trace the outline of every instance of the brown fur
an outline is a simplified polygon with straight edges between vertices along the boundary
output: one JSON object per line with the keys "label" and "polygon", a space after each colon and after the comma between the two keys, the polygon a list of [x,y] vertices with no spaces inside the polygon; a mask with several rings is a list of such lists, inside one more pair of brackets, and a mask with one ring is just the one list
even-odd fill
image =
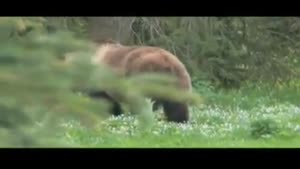
{"label": "brown fur", "polygon": [[[191,80],[189,74],[184,66],[178,58],[169,52],[163,49],[157,47],[143,46],[124,46],[120,44],[110,41],[105,43],[98,46],[96,53],[92,58],[92,62],[95,64],[104,64],[110,67],[117,73],[122,76],[130,76],[139,73],[155,72],[160,73],[168,73],[177,77],[178,81],[177,85],[179,89],[191,91]],[[189,114],[187,105],[183,103],[179,103],[168,100],[165,100],[157,98],[156,99],[152,98],[157,102],[154,104],[161,104],[163,108],[168,121],[179,122],[185,122],[189,120]],[[111,99],[114,104],[116,100]],[[114,112],[114,114],[120,114],[115,112]]]}

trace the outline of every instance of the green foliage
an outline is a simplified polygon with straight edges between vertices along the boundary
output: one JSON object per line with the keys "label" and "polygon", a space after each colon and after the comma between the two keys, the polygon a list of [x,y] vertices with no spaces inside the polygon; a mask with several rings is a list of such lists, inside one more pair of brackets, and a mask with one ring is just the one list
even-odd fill
{"label": "green foliage", "polygon": [[[46,30],[41,26],[44,21],[37,18],[2,18],[0,25],[2,34],[12,34],[1,39],[0,51],[0,69],[1,73],[0,78],[0,86],[1,94],[0,98],[1,116],[2,121],[0,127],[8,130],[7,134],[16,137],[14,140],[23,140],[11,146],[35,146],[44,145],[45,138],[53,135],[52,129],[55,129],[60,120],[65,117],[84,117],[86,121],[95,122],[99,119],[99,115],[92,113],[101,111],[101,104],[91,101],[79,96],[75,95],[71,90],[76,82],[81,81],[88,81],[90,72],[93,70],[91,66],[87,66],[87,62],[81,62],[72,66],[67,66],[57,58],[66,52],[79,50],[88,53],[88,46],[86,41],[72,38],[72,35],[66,32],[59,32],[47,37]],[[40,132],[42,129],[37,126],[38,122],[44,121],[47,117],[45,124],[48,125],[45,132]],[[20,34],[24,30],[28,29],[29,26],[34,31]],[[3,142],[10,142],[3,139]]]}
{"label": "green foliage", "polygon": [[86,30],[87,25],[86,20],[83,18],[85,17],[44,17],[44,18],[47,22],[44,23],[44,25],[48,32],[52,33],[58,31],[62,31],[62,30],[66,31],[70,31],[74,33],[74,36],[79,37],[86,37],[87,35],[87,28]]}
{"label": "green foliage", "polygon": [[[90,64],[90,57],[94,52],[91,44],[86,40],[77,36],[65,29],[59,29],[49,34],[49,20],[42,18],[1,18],[0,23],[1,40],[0,47],[0,107],[1,111],[0,132],[1,138],[8,138],[1,140],[0,146],[26,147],[45,146],[57,146],[68,145],[67,143],[57,139],[57,135],[65,132],[60,124],[62,121],[74,119],[88,127],[94,127],[107,117],[108,113],[109,104],[103,101],[89,99],[74,92],[89,89],[105,90],[109,91],[118,92],[130,107],[130,111],[141,118],[141,126],[147,126],[153,117],[150,110],[144,106],[148,104],[143,97],[152,93],[156,95],[160,94],[164,91],[163,95],[169,98],[180,99],[185,98],[189,100],[193,103],[197,102],[198,98],[195,94],[186,94],[182,92],[178,92],[169,85],[169,80],[164,77],[147,75],[129,78],[120,78],[107,68]],[[146,83],[140,82],[141,86],[136,86],[136,80],[141,81],[137,78],[142,78]],[[64,60],[69,58],[65,58],[65,54],[71,54],[71,60]]]}
{"label": "green foliage", "polygon": [[299,23],[297,19],[292,17],[276,17],[272,18],[260,17],[201,17],[147,18],[141,17],[136,19],[133,28],[135,39],[135,43],[140,43],[159,46],[163,47],[178,55],[188,68],[193,76],[201,77],[204,76],[215,85],[227,88],[236,88],[241,86],[244,81],[263,81],[268,82],[287,81],[299,76],[298,62],[299,59],[298,42]]}
{"label": "green foliage", "polygon": [[[261,81],[274,83],[279,82],[286,82],[296,77],[299,77],[299,57],[298,42],[299,23],[297,18],[291,17],[190,17],[136,17],[133,23],[128,23],[128,26],[132,27],[132,44],[143,44],[159,46],[167,49],[176,54],[185,64],[193,76],[202,77],[211,82],[214,86],[218,86],[224,88],[239,88],[246,81]],[[46,18],[48,25],[54,26],[58,29],[73,31],[79,36],[86,36],[88,23],[85,18],[77,17],[69,17],[67,18]]]}
{"label": "green foliage", "polygon": [[255,137],[253,138],[258,138],[270,136],[277,134],[277,133],[279,129],[278,124],[274,121],[270,119],[260,119],[262,120],[258,120],[251,123],[251,136]]}
{"label": "green foliage", "polygon": [[[283,146],[288,147],[299,146],[299,125],[300,113],[298,103],[300,84],[298,78],[299,69],[298,44],[299,23],[296,18],[288,17],[259,18],[251,17],[240,18],[236,17],[202,17],[137,18],[133,26],[135,44],[148,44],[163,47],[178,55],[192,73],[193,93],[180,92],[172,86],[173,78],[155,74],[147,74],[126,78],[120,78],[104,67],[97,67],[90,64],[89,56],[94,52],[92,46],[83,38],[86,33],[84,18],[14,17],[16,18],[2,17],[0,21],[0,118],[0,133],[1,139],[0,146],[5,147],[66,146],[111,147],[209,147],[214,146],[229,147],[270,147]],[[143,97],[151,95],[186,101],[192,105],[202,102],[197,93],[202,94],[205,104],[200,106],[191,106],[192,121],[185,125],[166,123],[163,119],[161,110],[152,113],[151,104]],[[125,101],[126,115],[116,118],[107,115],[109,105],[104,101],[92,100],[74,92],[86,89],[96,89],[118,92]],[[238,90],[230,91],[216,88],[218,86],[230,88],[239,86]],[[64,61],[64,55],[71,52],[72,56],[71,62]],[[264,137],[268,135],[269,139],[250,139]],[[265,82],[274,82],[272,85]]]}
{"label": "green foliage", "polygon": [[[273,88],[273,95],[284,97],[284,101],[281,99],[276,99],[271,102],[266,99],[268,92],[263,89],[259,89],[258,86],[253,86],[246,89],[240,90],[238,96],[235,91],[229,91],[222,93],[212,90],[203,90],[196,88],[196,91],[201,90],[205,100],[214,93],[214,102],[208,102],[200,107],[195,106],[191,107],[192,117],[192,121],[186,124],[167,123],[163,120],[159,120],[163,115],[160,109],[154,115],[158,122],[153,125],[146,131],[138,127],[139,120],[134,116],[128,114],[118,117],[112,117],[101,122],[97,128],[89,130],[77,123],[68,121],[65,122],[66,134],[62,137],[68,142],[73,143],[83,147],[136,147],[160,148],[169,147],[173,148],[184,147],[196,148],[199,147],[222,147],[226,148],[231,147],[255,147],[253,148],[268,147],[276,148],[281,147],[290,147],[292,148],[300,146],[299,142],[300,136],[299,129],[300,109],[294,102],[292,95],[296,95],[296,93],[289,93],[289,98],[283,96],[286,94],[280,91],[288,87],[283,85],[283,89]],[[247,96],[252,91],[255,96]],[[251,104],[255,99],[259,100],[259,104],[256,102]],[[245,107],[248,101],[250,107]],[[194,84],[200,84],[195,80]],[[252,100],[249,98],[256,98]]]}

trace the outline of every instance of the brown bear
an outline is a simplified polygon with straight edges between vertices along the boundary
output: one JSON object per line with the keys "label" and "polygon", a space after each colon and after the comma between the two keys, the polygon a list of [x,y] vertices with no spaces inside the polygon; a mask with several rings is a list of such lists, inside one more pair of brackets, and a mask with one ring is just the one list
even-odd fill
{"label": "brown bear", "polygon": [[[182,62],[174,55],[166,50],[158,47],[146,46],[126,46],[116,42],[109,40],[105,41],[99,42],[97,44],[96,52],[92,59],[93,64],[104,64],[109,67],[116,71],[119,75],[124,76],[124,77],[140,73],[149,73],[153,72],[158,73],[168,73],[171,75],[175,75],[177,79],[177,84],[178,88],[187,91],[191,91],[192,88],[190,76],[186,68]],[[182,103],[170,100],[163,99],[157,98],[151,98],[154,102],[154,109],[161,105],[165,114],[167,121],[182,123],[188,121],[190,117],[187,103]],[[118,115],[122,114],[121,106],[118,99],[111,94],[105,91],[91,91],[87,94],[94,98],[104,98],[110,101],[113,105],[111,111],[113,115]]]}

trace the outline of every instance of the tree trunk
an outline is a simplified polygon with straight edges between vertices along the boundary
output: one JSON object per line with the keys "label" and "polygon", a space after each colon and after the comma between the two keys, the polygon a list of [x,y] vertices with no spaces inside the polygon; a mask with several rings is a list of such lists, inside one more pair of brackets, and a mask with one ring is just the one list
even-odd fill
{"label": "tree trunk", "polygon": [[131,35],[131,26],[135,18],[136,17],[87,17],[88,26],[88,30],[89,36],[93,41],[97,41],[110,38],[114,40],[118,41],[121,43],[127,43],[130,41]]}

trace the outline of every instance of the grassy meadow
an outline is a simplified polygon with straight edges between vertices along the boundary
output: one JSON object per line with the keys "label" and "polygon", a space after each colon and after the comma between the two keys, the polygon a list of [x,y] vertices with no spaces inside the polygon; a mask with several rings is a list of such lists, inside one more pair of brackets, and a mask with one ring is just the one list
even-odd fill
{"label": "grassy meadow", "polygon": [[[66,129],[61,138],[68,144],[77,147],[84,147],[137,148],[143,147],[150,148],[226,148],[239,148],[243,147],[264,148],[300,147],[300,109],[297,97],[300,98],[299,88],[300,82],[294,82],[288,86],[274,85],[276,86],[252,85],[247,85],[240,90],[222,91],[218,91],[211,89],[200,83],[194,84],[194,91],[202,95],[205,101],[201,107],[191,107],[192,118],[188,124],[180,124],[168,123],[162,120],[163,115],[161,110],[154,112],[157,122],[148,130],[143,130],[137,127],[138,120],[134,116],[127,114],[117,117],[110,117],[101,124],[99,124],[99,128],[92,129],[86,128],[75,121],[66,121],[61,125]],[[148,106],[150,110],[151,105],[150,101]]]}

